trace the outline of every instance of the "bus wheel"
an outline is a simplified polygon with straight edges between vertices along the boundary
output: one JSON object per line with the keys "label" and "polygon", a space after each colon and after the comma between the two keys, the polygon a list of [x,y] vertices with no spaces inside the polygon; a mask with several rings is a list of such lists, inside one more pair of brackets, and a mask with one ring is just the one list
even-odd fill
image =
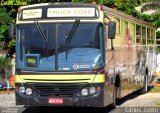
{"label": "bus wheel", "polygon": [[117,87],[114,86],[113,89],[113,99],[112,108],[116,108],[117,100]]}
{"label": "bus wheel", "polygon": [[113,88],[113,102],[112,107],[115,108],[116,108],[117,100],[117,95],[120,84],[120,79],[118,74],[115,79],[115,82]]}
{"label": "bus wheel", "polygon": [[143,93],[146,93],[148,90],[148,76],[147,74],[144,78],[144,84]]}
{"label": "bus wheel", "polygon": [[143,93],[146,93],[148,90],[148,84],[149,74],[148,69],[147,67],[145,71],[144,84]]}
{"label": "bus wheel", "polygon": [[44,113],[48,111],[49,111],[49,107],[47,106],[39,106],[39,109],[40,113]]}

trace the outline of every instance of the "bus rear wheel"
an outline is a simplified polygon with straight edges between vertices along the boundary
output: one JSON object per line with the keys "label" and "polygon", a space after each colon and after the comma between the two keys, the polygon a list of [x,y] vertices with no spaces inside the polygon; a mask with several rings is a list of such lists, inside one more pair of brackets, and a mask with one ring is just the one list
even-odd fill
{"label": "bus rear wheel", "polygon": [[115,83],[113,87],[113,101],[112,108],[116,108],[117,103],[117,99],[118,91],[120,90],[118,90],[120,86],[120,79],[118,74],[115,79]]}
{"label": "bus rear wheel", "polygon": [[113,89],[113,99],[112,108],[116,108],[117,100],[117,87],[114,86]]}

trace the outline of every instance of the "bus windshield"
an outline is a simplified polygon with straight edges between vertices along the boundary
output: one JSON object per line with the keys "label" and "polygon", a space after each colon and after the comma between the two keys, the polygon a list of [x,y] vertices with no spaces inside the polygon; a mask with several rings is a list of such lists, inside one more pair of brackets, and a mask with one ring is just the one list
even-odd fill
{"label": "bus windshield", "polygon": [[[71,22],[73,23],[40,23],[38,24],[39,28],[35,23],[31,24],[28,24],[18,25],[17,30],[17,34],[20,41],[19,46],[18,45],[20,51],[17,60],[22,63],[17,63],[17,67],[29,70],[46,71],[82,71],[80,70],[86,71],[94,69],[95,67],[100,68],[104,65],[102,36],[102,24],[98,23],[85,23],[79,22],[77,26],[75,28],[75,22]],[[45,36],[47,40],[48,41],[45,41],[43,36]]]}

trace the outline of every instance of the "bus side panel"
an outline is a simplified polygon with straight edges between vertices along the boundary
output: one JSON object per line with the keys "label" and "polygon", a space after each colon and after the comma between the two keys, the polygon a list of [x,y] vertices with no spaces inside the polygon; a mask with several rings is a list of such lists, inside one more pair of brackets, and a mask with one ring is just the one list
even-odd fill
{"label": "bus side panel", "polygon": [[[120,91],[120,96],[123,97],[143,87],[144,85],[144,52],[144,48],[142,46],[138,46],[136,47],[132,42],[132,40],[127,40],[127,36],[123,35],[125,36],[122,36],[122,46],[120,47],[116,47],[115,50],[116,68],[117,72],[116,73],[120,75]],[[128,42],[129,41],[131,42]]]}
{"label": "bus side panel", "polygon": [[107,50],[105,52],[105,61],[108,62],[106,61],[110,59],[112,60],[107,63],[106,62],[105,69],[105,78],[104,93],[104,104],[105,106],[109,105],[113,103],[113,96],[114,82],[113,83],[114,77],[114,64],[113,61],[115,60],[110,58],[112,57],[113,51]]}
{"label": "bus side panel", "polygon": [[[144,58],[145,60],[144,52],[144,48],[141,46],[136,46],[134,42],[134,40],[130,33],[131,30],[129,28],[125,28],[125,30],[123,30],[124,34],[122,32],[120,39],[117,35],[116,38],[114,41],[114,42],[118,42],[119,40],[119,43],[115,43],[114,53],[115,59],[114,57],[115,72],[115,76],[120,76],[120,80],[119,91],[120,91],[118,95],[120,98],[125,96],[131,93],[140,89],[144,86]],[[124,28],[123,26],[122,28]]]}
{"label": "bus side panel", "polygon": [[[118,68],[119,68],[120,72],[119,71],[121,80],[120,82],[120,85],[121,97],[123,97],[129,94],[142,88],[143,88],[144,84],[144,64],[142,60],[141,61],[139,56],[143,57],[142,53],[144,52],[142,51],[137,50],[133,47],[131,52],[128,51],[126,47],[123,52],[120,54],[122,54],[121,56],[121,60],[122,62],[120,64]],[[118,58],[118,52],[115,53],[117,57],[115,58]]]}

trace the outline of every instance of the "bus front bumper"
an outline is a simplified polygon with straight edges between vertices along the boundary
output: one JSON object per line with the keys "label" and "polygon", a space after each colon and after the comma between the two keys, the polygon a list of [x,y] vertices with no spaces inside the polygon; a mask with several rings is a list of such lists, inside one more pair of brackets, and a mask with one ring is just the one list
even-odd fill
{"label": "bus front bumper", "polygon": [[[85,97],[58,97],[59,98],[53,97],[46,97],[34,96],[36,97],[32,96],[27,96],[22,94],[17,91],[16,92],[16,105],[24,105],[39,106],[86,106],[99,107],[103,107],[104,105],[104,95],[103,90],[100,91],[98,95],[96,95]],[[63,99],[63,103],[55,103],[57,104],[53,103],[49,103],[49,100],[50,98],[55,99]]]}

